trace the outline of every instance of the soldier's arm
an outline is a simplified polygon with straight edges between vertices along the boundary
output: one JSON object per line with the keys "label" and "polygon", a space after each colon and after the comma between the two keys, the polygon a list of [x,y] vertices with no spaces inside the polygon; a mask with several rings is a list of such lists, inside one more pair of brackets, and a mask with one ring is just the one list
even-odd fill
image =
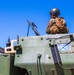
{"label": "soldier's arm", "polygon": [[46,33],[49,34],[50,34],[50,28],[56,23],[54,19],[51,19],[48,23],[48,25],[46,29]]}
{"label": "soldier's arm", "polygon": [[66,29],[67,34],[69,31],[69,30],[67,26],[66,21],[63,19],[62,18],[63,22],[63,27],[67,28]]}
{"label": "soldier's arm", "polygon": [[48,24],[49,27],[53,26],[56,22],[55,23],[55,19],[51,19],[48,23]]}
{"label": "soldier's arm", "polygon": [[46,29],[46,33],[49,34],[50,34],[50,29],[49,24]]}
{"label": "soldier's arm", "polygon": [[69,31],[69,29],[68,29],[66,21],[63,19],[64,24],[67,30],[67,34]]}
{"label": "soldier's arm", "polygon": [[64,18],[62,18],[62,23],[64,27],[67,27],[66,20],[65,22]]}
{"label": "soldier's arm", "polygon": [[46,33],[49,34],[50,34],[50,30],[51,24],[49,20],[46,30]]}

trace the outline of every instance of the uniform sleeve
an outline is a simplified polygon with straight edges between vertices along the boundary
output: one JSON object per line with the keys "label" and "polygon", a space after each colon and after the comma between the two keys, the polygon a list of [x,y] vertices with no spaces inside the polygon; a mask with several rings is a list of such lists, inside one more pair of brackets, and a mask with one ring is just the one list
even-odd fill
{"label": "uniform sleeve", "polygon": [[63,26],[65,26],[66,28],[67,24],[66,26],[66,21],[63,19],[62,18]]}
{"label": "uniform sleeve", "polygon": [[53,25],[55,22],[54,18],[53,20],[52,18],[48,23],[46,30],[46,33],[49,34],[50,34],[50,29]]}
{"label": "uniform sleeve", "polygon": [[48,23],[49,28],[50,27],[54,25],[54,23],[56,23],[55,19],[51,19]]}
{"label": "uniform sleeve", "polygon": [[69,30],[67,26],[66,22],[63,18],[63,25],[64,25],[66,29],[66,34],[67,32],[68,34]]}
{"label": "uniform sleeve", "polygon": [[49,23],[46,29],[46,33],[49,34],[50,34],[50,30]]}

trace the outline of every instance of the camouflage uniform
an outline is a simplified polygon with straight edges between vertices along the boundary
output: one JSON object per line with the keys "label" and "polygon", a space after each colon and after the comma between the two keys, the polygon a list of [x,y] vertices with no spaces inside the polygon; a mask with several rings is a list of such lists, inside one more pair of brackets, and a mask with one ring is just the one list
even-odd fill
{"label": "camouflage uniform", "polygon": [[53,8],[50,12],[51,19],[48,23],[48,25],[46,29],[46,33],[49,34],[59,34],[68,33],[68,28],[67,28],[65,20],[62,18],[58,17],[60,14],[60,10],[56,8]]}
{"label": "camouflage uniform", "polygon": [[49,34],[61,34],[68,33],[68,28],[67,28],[65,20],[62,18],[54,18],[56,19],[51,19],[48,23],[48,25],[46,29],[46,33]]}

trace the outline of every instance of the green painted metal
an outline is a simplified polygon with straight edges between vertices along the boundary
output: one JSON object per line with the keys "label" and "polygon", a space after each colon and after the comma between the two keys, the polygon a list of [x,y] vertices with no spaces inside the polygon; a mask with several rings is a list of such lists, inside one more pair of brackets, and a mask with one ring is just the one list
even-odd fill
{"label": "green painted metal", "polygon": [[[69,35],[73,35],[73,39],[74,38],[74,34],[57,34],[55,35],[49,35],[37,36],[21,37],[19,39],[19,44],[17,44],[15,48],[16,50],[16,51],[15,55],[10,55],[10,53],[7,57],[5,56],[3,55],[5,54],[0,54],[0,75],[29,75],[27,74],[32,75],[74,75],[74,42],[73,40],[70,44],[69,41],[70,43],[71,39],[69,36]],[[69,42],[69,45],[65,46],[62,50],[62,47],[66,44],[68,44]],[[58,47],[58,51],[57,49]]]}
{"label": "green painted metal", "polygon": [[5,56],[4,54],[0,54],[0,75],[10,75],[10,55]]}
{"label": "green painted metal", "polygon": [[[73,54],[74,47],[73,49],[74,42],[72,42],[70,43],[71,49],[72,50],[65,50],[59,51],[59,53],[62,65],[61,66],[60,62],[55,63],[53,59],[52,52],[49,46],[50,43],[51,45],[58,44],[62,44],[62,43],[64,44],[70,42],[70,37],[68,36],[67,38],[67,35],[70,35],[68,34],[57,34],[55,35],[51,35],[37,36],[25,37],[21,37],[19,40],[19,44],[17,45],[21,45],[22,49],[22,54],[15,54],[15,60],[14,65],[19,67],[24,68],[28,70],[28,72],[31,71],[32,73],[32,75],[39,75],[38,73],[38,69],[40,69],[36,67],[38,67],[37,62],[38,55],[41,54],[42,56],[40,60],[41,69],[42,71],[42,75],[46,75],[44,74],[51,75],[56,75],[60,74],[60,73],[61,71],[62,73],[61,68],[63,70],[64,74],[65,75],[74,75],[74,72],[71,70],[74,69],[74,59],[73,61],[74,57],[74,52]],[[57,73],[56,69],[57,70],[58,68],[58,71],[59,73]],[[59,37],[64,37],[62,38]],[[56,57],[58,58],[58,56]],[[56,60],[58,61],[58,59]],[[41,73],[39,74],[41,75]],[[61,73],[61,74],[61,75],[63,74]],[[56,67],[57,65],[57,68]]]}

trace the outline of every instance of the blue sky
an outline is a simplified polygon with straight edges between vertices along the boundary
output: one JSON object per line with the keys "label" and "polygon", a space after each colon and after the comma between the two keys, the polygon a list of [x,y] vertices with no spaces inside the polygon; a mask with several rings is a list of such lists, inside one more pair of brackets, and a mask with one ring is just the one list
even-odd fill
{"label": "blue sky", "polygon": [[[47,24],[50,19],[49,11],[53,8],[58,8],[60,10],[61,14],[60,16],[62,17],[62,15],[65,19],[67,23],[67,25],[69,29],[69,33],[73,33],[74,31],[74,0],[0,0],[0,29],[1,27],[0,32],[0,47],[5,47],[8,37],[9,35],[12,41],[12,39],[16,39],[17,35],[21,36],[19,37],[23,36],[27,36],[28,23],[26,22],[26,18],[27,19],[32,22],[34,22],[37,26],[38,27],[37,30],[41,33],[39,34],[44,35],[46,34],[45,29],[46,31]],[[29,36],[33,36],[35,35],[32,29],[30,28]]]}

